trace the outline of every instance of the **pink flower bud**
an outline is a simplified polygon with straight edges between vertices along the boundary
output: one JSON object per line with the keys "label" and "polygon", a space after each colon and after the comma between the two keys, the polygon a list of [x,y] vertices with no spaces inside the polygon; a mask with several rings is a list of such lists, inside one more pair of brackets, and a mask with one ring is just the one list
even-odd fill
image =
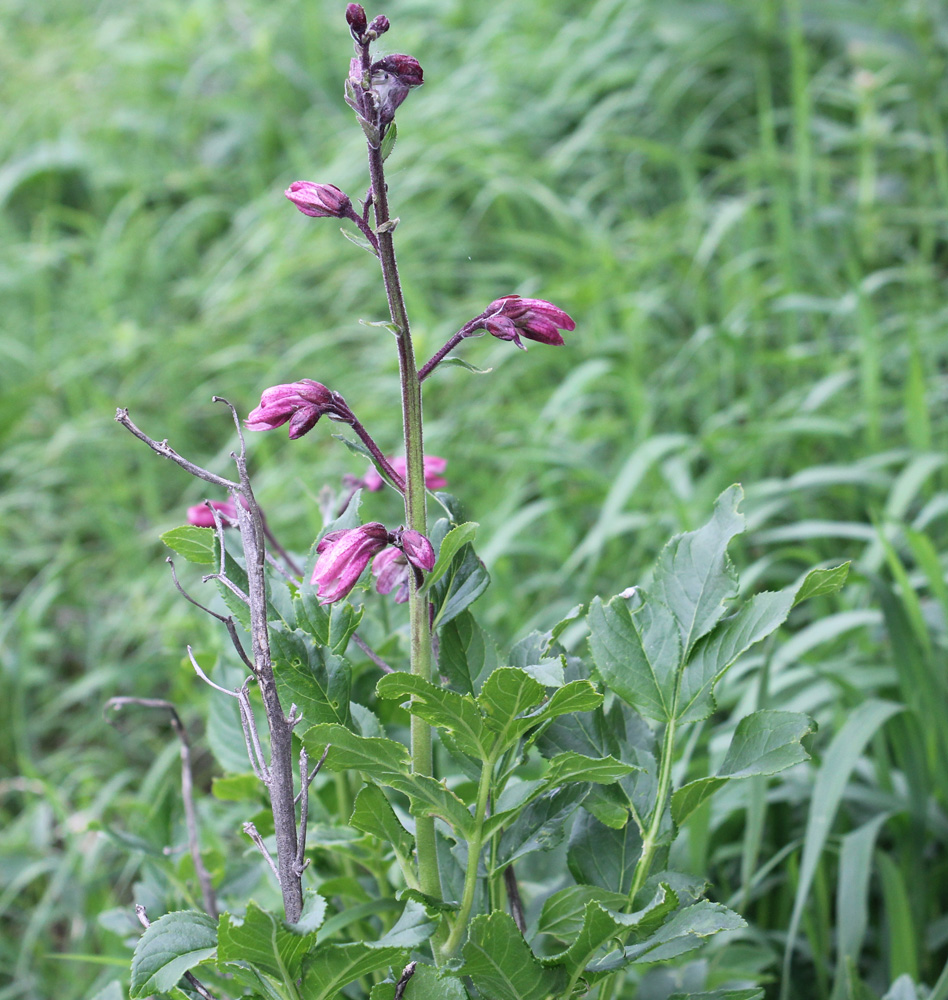
{"label": "pink flower bud", "polygon": [[[196,505],[190,506],[187,511],[187,520],[188,524],[201,527],[215,527],[214,517],[206,502]],[[223,526],[228,527],[235,525],[237,520],[237,513],[235,505],[229,501],[207,501],[211,506],[219,512]]]}
{"label": "pink flower bud", "polygon": [[346,529],[328,533],[317,545],[318,556],[310,582],[317,590],[320,604],[334,603],[348,595],[372,558],[388,546],[390,539],[389,531],[380,523],[372,522],[353,529]]}
{"label": "pink flower bud", "polygon": [[376,36],[380,36],[388,31],[390,27],[390,20],[384,15],[377,15],[368,26],[368,30],[375,33]]}
{"label": "pink flower bud", "polygon": [[436,561],[435,553],[428,538],[419,532],[410,529],[401,532],[400,545],[410,563],[418,569],[427,572],[432,569]]}
{"label": "pink flower bud", "polygon": [[[440,475],[446,467],[447,460],[441,457],[427,454],[424,458],[425,485],[428,490],[442,489],[447,486],[447,480]],[[384,480],[373,466],[366,474],[362,482],[362,487],[368,491],[373,492],[381,490],[384,485]],[[406,459],[402,456],[388,459],[394,470],[404,479],[407,473],[407,466]]]}
{"label": "pink flower bud", "polygon": [[293,202],[300,211],[311,217],[332,217],[339,218],[348,217],[352,211],[350,198],[333,184],[319,184],[308,181],[296,181],[284,192],[286,197]]}
{"label": "pink flower bud", "polygon": [[367,24],[367,17],[364,9],[360,4],[354,3],[349,3],[346,8],[346,19],[352,34],[356,41],[360,41],[363,33],[365,32]]}
{"label": "pink flower bud", "polygon": [[483,328],[499,339],[513,341],[518,347],[523,348],[520,336],[542,343],[553,345],[561,345],[565,342],[558,330],[573,331],[576,325],[567,313],[550,303],[543,300],[523,298],[517,295],[508,295],[492,302],[483,315]]}
{"label": "pink flower bud", "polygon": [[246,428],[251,431],[261,431],[274,429],[289,421],[289,438],[294,440],[306,434],[325,413],[344,422],[351,414],[341,396],[319,383],[309,379],[304,379],[297,382],[270,387],[263,392],[260,404],[250,413],[245,421]]}

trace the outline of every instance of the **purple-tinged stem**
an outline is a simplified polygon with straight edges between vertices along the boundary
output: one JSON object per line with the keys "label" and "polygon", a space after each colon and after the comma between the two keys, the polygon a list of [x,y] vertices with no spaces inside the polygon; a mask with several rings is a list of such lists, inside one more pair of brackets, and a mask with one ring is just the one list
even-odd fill
{"label": "purple-tinged stem", "polygon": [[475,330],[479,329],[483,318],[483,314],[469,322],[450,338],[444,346],[418,371],[418,379],[420,383],[430,376],[441,361],[464,339],[470,336]]}
{"label": "purple-tinged stem", "polygon": [[360,439],[366,446],[391,483],[403,494],[405,493],[405,481],[395,470],[361,423],[353,414],[347,421]]}

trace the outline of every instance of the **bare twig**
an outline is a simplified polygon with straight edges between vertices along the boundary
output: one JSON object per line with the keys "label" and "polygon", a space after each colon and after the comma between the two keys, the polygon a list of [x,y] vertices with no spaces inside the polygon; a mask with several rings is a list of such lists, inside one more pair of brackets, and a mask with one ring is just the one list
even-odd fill
{"label": "bare twig", "polygon": [[394,672],[392,667],[385,662],[378,654],[367,645],[357,633],[353,633],[351,637],[356,644],[369,658],[374,663],[385,673],[390,673]]}
{"label": "bare twig", "polygon": [[309,787],[325,761],[331,746],[328,743],[322,755],[310,774],[308,772],[308,756],[305,749],[300,751],[299,765],[301,789],[296,801],[300,801],[300,823],[296,861],[297,873],[301,874],[309,862],[305,858],[305,848],[307,832],[308,814]]}
{"label": "bare twig", "polygon": [[252,822],[245,822],[242,827],[244,831],[253,842],[265,859],[279,883],[281,882],[280,873],[261,836]]}
{"label": "bare twig", "polygon": [[180,742],[181,776],[182,797],[188,837],[189,850],[201,890],[203,905],[207,914],[215,919],[218,915],[216,896],[211,878],[201,858],[197,818],[194,804],[193,783],[189,742],[186,730],[173,704],[165,700],[128,697],[115,697],[106,702],[106,707],[117,710],[126,705],[135,705],[147,708],[157,708],[168,712],[170,716],[170,723]]}

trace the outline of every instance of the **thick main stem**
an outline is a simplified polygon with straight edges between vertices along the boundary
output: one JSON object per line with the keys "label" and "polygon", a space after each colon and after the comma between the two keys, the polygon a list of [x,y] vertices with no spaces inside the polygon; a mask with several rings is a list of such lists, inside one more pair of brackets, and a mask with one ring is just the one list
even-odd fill
{"label": "thick main stem", "polygon": [[[379,257],[392,321],[396,327],[402,399],[403,426],[406,460],[405,516],[408,528],[427,534],[423,450],[422,399],[409,323],[399,278],[391,227],[386,225],[390,220],[381,148],[368,144],[368,155],[379,244]],[[428,600],[419,594],[416,581],[410,577],[409,608],[411,643],[411,672],[430,682],[432,675],[432,650]],[[416,844],[419,883],[423,892],[440,900],[441,892],[434,818],[418,816],[416,820]],[[415,715],[411,721],[411,747],[413,770],[417,773],[430,776],[433,770],[431,726]]]}

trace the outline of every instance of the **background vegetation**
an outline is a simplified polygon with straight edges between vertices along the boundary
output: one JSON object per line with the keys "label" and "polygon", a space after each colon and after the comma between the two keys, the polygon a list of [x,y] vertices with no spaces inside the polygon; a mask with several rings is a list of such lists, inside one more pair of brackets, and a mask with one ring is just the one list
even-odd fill
{"label": "background vegetation", "polygon": [[[532,348],[527,356],[491,339],[468,342],[462,355],[491,375],[447,369],[427,383],[428,451],[449,457],[450,489],[465,500],[495,582],[478,615],[502,641],[556,621],[576,600],[638,583],[670,533],[702,524],[723,487],[742,481],[751,528],[740,554],[746,588],[776,587],[817,561],[854,560],[852,583],[833,601],[796,615],[775,656],[746,658],[729,677],[702,748],[734,714],[765,706],[808,711],[820,722],[811,762],[770,785],[746,782],[689,821],[685,867],[710,873],[714,896],[739,908],[751,925],[742,938],[680,971],[651,973],[641,996],[667,996],[667,983],[765,982],[786,998],[871,997],[916,997],[913,982],[935,985],[948,955],[948,680],[945,669],[948,537],[946,271],[948,260],[948,9],[934,0],[586,0],[391,0],[392,48],[418,55],[429,83],[406,102],[389,171],[409,306],[424,356],[497,295],[516,291],[561,303],[578,321],[565,349]],[[0,30],[0,566],[0,998],[95,997],[127,964],[128,906],[177,869],[161,848],[182,843],[176,756],[168,730],[142,715],[110,729],[100,707],[116,693],[169,697],[193,723],[207,695],[181,661],[185,642],[214,651],[220,638],[173,592],[157,537],[203,496],[198,485],[138,445],[111,421],[115,406],[201,464],[225,470],[233,426],[209,396],[220,392],[246,411],[269,384],[311,376],[343,392],[362,420],[395,448],[396,362],[386,334],[358,325],[385,315],[370,260],[326,224],[304,219],[281,196],[292,179],[331,181],[355,195],[364,189],[360,136],[341,97],[349,50],[341,3],[324,0],[172,0],[32,3],[8,0]],[[318,493],[363,463],[319,431],[291,447],[278,434],[252,440],[261,498],[283,543],[305,549],[319,529]],[[204,808],[222,849],[240,850],[237,821],[209,798]],[[218,766],[197,738],[202,786]],[[373,517],[395,516],[392,497],[371,497]]]}

